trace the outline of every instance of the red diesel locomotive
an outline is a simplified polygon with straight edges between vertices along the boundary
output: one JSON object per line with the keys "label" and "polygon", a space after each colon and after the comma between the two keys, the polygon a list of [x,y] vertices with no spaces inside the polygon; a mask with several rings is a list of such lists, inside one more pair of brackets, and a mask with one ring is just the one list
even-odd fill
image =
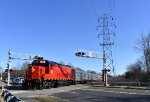
{"label": "red diesel locomotive", "polygon": [[31,87],[39,89],[45,88],[49,88],[56,87],[60,85],[70,85],[75,84],[75,71],[71,66],[65,65],[60,64],[52,61],[44,60],[43,57],[35,57],[35,60],[30,64],[29,64],[27,69],[26,70],[25,76],[25,80],[23,84],[24,85],[28,87]]}

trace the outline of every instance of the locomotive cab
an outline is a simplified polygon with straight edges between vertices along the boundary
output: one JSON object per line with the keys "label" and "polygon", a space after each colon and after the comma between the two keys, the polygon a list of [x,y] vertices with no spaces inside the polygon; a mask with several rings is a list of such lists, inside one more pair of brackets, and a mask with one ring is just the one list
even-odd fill
{"label": "locomotive cab", "polygon": [[50,66],[48,61],[47,60],[43,60],[43,58],[38,58],[38,59],[33,61],[31,65],[32,65],[32,71],[31,69],[32,73],[32,79],[39,79],[46,74],[49,74],[51,66],[50,68]]}
{"label": "locomotive cab", "polygon": [[[36,56],[31,64],[29,64],[27,69],[26,70],[25,76],[25,80],[24,84],[27,86],[29,86],[33,87],[39,85],[37,84],[41,85],[40,84],[44,79],[44,74],[49,74],[49,65],[47,60],[43,60],[43,58],[42,57],[38,57]],[[42,86],[37,86],[40,87]]]}

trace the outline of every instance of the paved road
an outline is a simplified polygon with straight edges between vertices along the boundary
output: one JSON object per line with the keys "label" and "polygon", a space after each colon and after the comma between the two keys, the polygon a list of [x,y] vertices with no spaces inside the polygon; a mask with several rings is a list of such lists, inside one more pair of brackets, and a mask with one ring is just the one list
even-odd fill
{"label": "paved road", "polygon": [[[69,92],[73,90],[82,89],[87,88],[90,86],[78,85],[71,85],[73,86],[68,86],[56,88],[49,89],[37,90],[8,90],[17,97],[21,99],[26,102],[30,102],[34,101],[35,102],[39,102],[34,100],[33,101],[33,97],[44,96],[53,96],[53,94],[67,92]],[[29,100],[32,99],[31,101]]]}
{"label": "paved road", "polygon": [[[67,100],[70,102],[105,102],[127,102],[125,101],[132,102],[149,102],[150,100],[150,90],[132,89],[117,88],[113,88],[95,87],[79,85],[71,86],[69,86],[56,88],[41,90],[32,91],[34,90],[27,90],[29,91],[24,90],[10,91],[18,97],[22,99],[26,102],[30,102],[32,101],[37,102],[37,101],[32,99],[33,97],[44,96],[52,96]],[[33,100],[30,100],[31,99]]]}
{"label": "paved road", "polygon": [[123,91],[116,89],[119,91],[115,91],[111,89],[106,89],[102,90],[98,89],[93,89],[89,88],[91,89],[81,89],[75,90],[68,92],[59,93],[53,94],[53,96],[65,99],[70,101],[71,102],[149,102],[150,100],[150,96],[148,95],[140,95],[138,92],[137,95],[134,91],[134,93],[128,92],[130,90],[126,91],[121,90]]}

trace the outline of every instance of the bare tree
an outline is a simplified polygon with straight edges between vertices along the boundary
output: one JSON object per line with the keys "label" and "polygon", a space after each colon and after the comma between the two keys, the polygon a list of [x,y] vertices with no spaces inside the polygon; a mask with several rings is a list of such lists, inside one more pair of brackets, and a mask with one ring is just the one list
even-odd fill
{"label": "bare tree", "polygon": [[25,72],[28,67],[29,63],[28,61],[27,61],[23,63],[21,67],[22,73],[23,71],[23,77],[25,74]]}
{"label": "bare tree", "polygon": [[28,68],[29,61],[28,63],[27,61],[23,63],[21,67],[21,70],[26,70],[27,66]]}
{"label": "bare tree", "polygon": [[143,78],[143,72],[142,61],[141,60],[137,60],[134,64],[130,64],[127,68],[127,72],[125,72],[125,78],[131,81],[141,81]]}
{"label": "bare tree", "polygon": [[142,35],[140,39],[138,39],[136,49],[141,52],[143,56],[142,56],[144,59],[145,67],[147,72],[150,72],[150,33],[146,36]]}

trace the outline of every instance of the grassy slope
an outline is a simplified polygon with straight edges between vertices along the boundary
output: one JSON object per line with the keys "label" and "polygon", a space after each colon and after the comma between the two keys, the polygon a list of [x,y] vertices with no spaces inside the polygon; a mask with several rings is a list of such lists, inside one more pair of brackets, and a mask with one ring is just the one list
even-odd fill
{"label": "grassy slope", "polygon": [[33,98],[41,102],[68,102],[55,97],[46,96],[42,96],[41,97],[37,97]]}

